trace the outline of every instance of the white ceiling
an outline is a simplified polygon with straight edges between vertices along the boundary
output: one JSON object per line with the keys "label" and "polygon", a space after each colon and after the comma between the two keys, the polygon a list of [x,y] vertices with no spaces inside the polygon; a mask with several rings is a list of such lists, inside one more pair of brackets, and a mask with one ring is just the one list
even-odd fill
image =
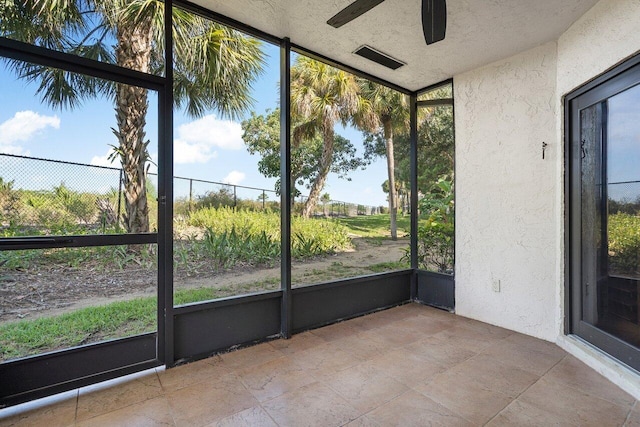
{"label": "white ceiling", "polygon": [[[199,5],[278,37],[289,37],[292,43],[373,75],[410,90],[417,90],[467,71],[556,39],[576,20],[599,0],[447,0],[448,23],[445,40],[429,46],[425,43],[421,25],[421,0],[387,0],[353,21],[336,30],[325,22],[354,0],[194,0]],[[351,53],[363,44],[367,44],[407,64],[394,71],[355,55]]]}

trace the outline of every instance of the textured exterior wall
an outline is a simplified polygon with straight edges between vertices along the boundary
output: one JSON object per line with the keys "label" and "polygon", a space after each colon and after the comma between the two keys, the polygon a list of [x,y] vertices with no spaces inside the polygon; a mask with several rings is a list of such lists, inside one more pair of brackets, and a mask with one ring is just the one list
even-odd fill
{"label": "textured exterior wall", "polygon": [[[562,257],[557,244],[558,200],[557,193],[562,184],[558,179],[557,167],[563,161],[557,152],[556,43],[552,42],[480,69],[454,77],[455,92],[456,158],[456,313],[548,340],[555,340],[557,333],[557,308],[558,264]],[[549,143],[544,161],[542,155],[542,141]],[[500,292],[493,291],[493,284],[500,281]]]}
{"label": "textured exterior wall", "polygon": [[[564,304],[564,183],[563,96],[615,65],[640,51],[640,0],[602,0],[568,28],[559,40],[470,72],[454,76],[456,127],[456,312],[460,314],[555,342],[563,334]],[[549,143],[545,161],[541,159],[541,141]],[[500,292],[492,291],[492,283],[500,279]]]}
{"label": "textured exterior wall", "polygon": [[564,95],[631,56],[640,52],[640,0],[602,0],[577,21],[558,39],[558,89],[559,95]]}

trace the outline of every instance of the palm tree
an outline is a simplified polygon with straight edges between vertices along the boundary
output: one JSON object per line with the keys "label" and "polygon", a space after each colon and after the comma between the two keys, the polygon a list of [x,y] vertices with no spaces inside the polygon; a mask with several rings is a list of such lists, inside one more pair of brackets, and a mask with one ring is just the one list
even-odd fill
{"label": "palm tree", "polygon": [[305,203],[302,213],[303,217],[309,217],[315,209],[329,173],[333,158],[335,137],[334,128],[335,124],[339,122],[346,125],[357,109],[360,101],[356,77],[351,74],[310,58],[299,56],[291,70],[291,112],[301,123],[295,127],[293,133],[293,144],[298,145],[302,139],[309,139],[319,133],[323,140],[323,149],[319,161],[318,175],[311,185],[309,196]]}
{"label": "palm tree", "polygon": [[398,199],[395,172],[394,137],[395,130],[408,128],[409,122],[408,97],[402,93],[376,83],[363,79],[359,79],[360,93],[365,101],[353,119],[354,125],[365,132],[374,133],[380,133],[384,142],[387,162],[389,196],[390,228],[392,240],[397,240],[397,221]]}
{"label": "palm tree", "polygon": [[[0,35],[11,38],[117,65],[145,73],[162,74],[164,66],[164,2],[157,0],[26,0],[8,2],[8,6],[0,10]],[[174,99],[177,107],[184,107],[188,114],[194,117],[202,116],[208,109],[217,109],[222,115],[234,118],[251,105],[250,89],[252,82],[262,70],[263,60],[260,42],[228,28],[182,10],[175,8],[173,12],[174,62]],[[112,130],[119,141],[114,154],[119,158],[124,172],[125,226],[129,233],[149,232],[149,215],[146,190],[146,175],[149,157],[144,129],[148,107],[147,89],[121,84],[111,84],[104,81],[55,69],[14,61],[11,65],[20,77],[39,83],[38,93],[46,103],[59,108],[75,108],[84,100],[102,95],[113,98],[115,102],[117,129]],[[108,45],[115,42],[115,56]]]}

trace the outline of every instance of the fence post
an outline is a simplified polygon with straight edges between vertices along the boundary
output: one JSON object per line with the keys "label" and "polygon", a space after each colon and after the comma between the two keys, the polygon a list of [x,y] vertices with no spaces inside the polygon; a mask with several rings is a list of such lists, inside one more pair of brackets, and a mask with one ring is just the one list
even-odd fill
{"label": "fence post", "polygon": [[235,185],[233,185],[234,195],[234,209],[236,209],[237,205],[237,186]]}
{"label": "fence post", "polygon": [[189,179],[189,210],[190,212],[193,211],[193,179]]}
{"label": "fence post", "polygon": [[119,226],[121,219],[121,200],[122,196],[123,176],[123,169],[120,169],[119,174],[119,186],[118,190],[117,211],[117,222],[116,227],[120,227]]}
{"label": "fence post", "polygon": [[266,195],[265,190],[262,190],[262,209],[265,210],[265,203]]}

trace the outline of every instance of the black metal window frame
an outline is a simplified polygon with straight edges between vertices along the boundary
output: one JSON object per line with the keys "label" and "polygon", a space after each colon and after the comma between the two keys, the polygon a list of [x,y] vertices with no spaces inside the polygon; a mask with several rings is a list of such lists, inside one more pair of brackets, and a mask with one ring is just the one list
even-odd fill
{"label": "black metal window frame", "polygon": [[[0,407],[19,403],[161,365],[165,362],[166,333],[165,324],[166,271],[161,268],[159,263],[157,287],[158,299],[156,332],[148,333],[120,339],[77,347],[10,361],[0,364]],[[0,57],[31,63],[152,90],[157,93],[158,115],[159,176],[166,175],[167,155],[162,149],[171,139],[163,122],[167,116],[167,105],[171,105],[171,85],[167,84],[166,77],[152,75],[121,67],[5,38],[0,37]],[[47,237],[7,238],[0,239],[4,250],[14,250],[138,244],[158,244],[158,248],[166,247],[167,224],[163,210],[159,208],[158,233],[141,233],[114,235],[53,236]],[[158,183],[158,194],[166,196],[167,182],[160,179]],[[159,260],[164,255],[159,253]]]}
{"label": "black metal window frame", "polygon": [[581,235],[576,231],[581,221],[580,194],[581,189],[580,164],[581,156],[580,141],[580,123],[579,116],[580,110],[599,103],[631,87],[640,83],[640,55],[636,55],[619,64],[566,95],[563,100],[564,110],[564,157],[565,173],[564,182],[565,204],[564,225],[565,229],[564,242],[564,258],[565,272],[564,287],[565,291],[564,308],[564,335],[574,335],[594,345],[622,363],[640,371],[640,351],[616,337],[582,321],[581,264]]}
{"label": "black metal window frame", "polygon": [[[291,289],[291,222],[290,183],[290,72],[292,52],[302,54],[409,95],[410,99],[410,143],[411,187],[417,187],[417,109],[422,105],[417,96],[422,92],[452,83],[452,78],[414,92],[296,45],[287,38],[279,38],[189,2],[165,0],[165,76],[157,76],[0,37],[0,56],[80,73],[113,81],[147,88],[158,92],[158,193],[159,199],[158,234],[107,236],[109,244],[126,244],[142,240],[158,244],[158,333],[68,349],[63,359],[52,360],[50,354],[21,359],[0,364],[3,380],[0,384],[0,407],[19,403],[161,365],[170,367],[235,347],[278,337],[288,338],[294,333],[417,299],[425,279],[417,271],[417,191],[411,193],[411,269],[362,276]],[[173,97],[172,87],[173,69],[172,10],[176,6],[273,44],[280,45],[281,107],[281,180],[283,187],[281,198],[281,221],[282,243],[280,290],[232,297],[175,307],[173,299]],[[105,236],[72,236],[70,240],[46,242],[26,239],[15,244],[14,249],[53,247],[104,245]],[[101,366],[102,360],[110,360],[111,365],[90,373],[72,368],[76,365],[82,365],[88,356]],[[142,347],[156,357],[143,363],[130,362],[127,354],[138,350]],[[38,378],[36,382],[23,381],[35,372]],[[20,385],[17,390],[7,386],[7,380]]]}

